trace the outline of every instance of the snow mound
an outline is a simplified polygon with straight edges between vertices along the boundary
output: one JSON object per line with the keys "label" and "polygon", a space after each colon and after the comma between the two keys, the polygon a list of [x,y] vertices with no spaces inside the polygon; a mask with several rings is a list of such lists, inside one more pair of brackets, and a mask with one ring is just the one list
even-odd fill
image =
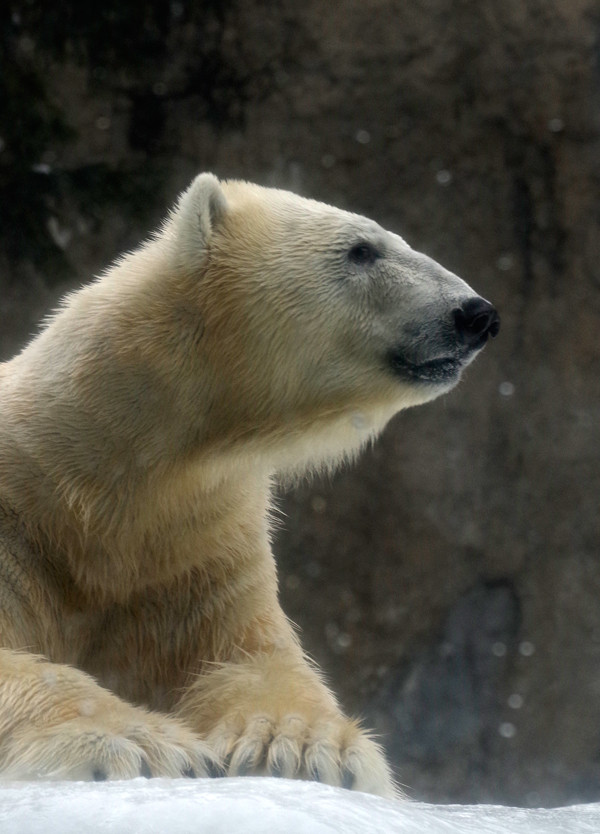
{"label": "snow mound", "polygon": [[386,834],[391,831],[406,834],[567,834],[598,834],[600,830],[600,803],[553,809],[523,809],[494,806],[439,806],[403,801],[397,802],[317,784],[279,779],[245,777],[213,780],[136,779],[131,781],[96,783],[39,782],[19,783],[0,783],[0,833],[5,834],[171,834],[332,834]]}

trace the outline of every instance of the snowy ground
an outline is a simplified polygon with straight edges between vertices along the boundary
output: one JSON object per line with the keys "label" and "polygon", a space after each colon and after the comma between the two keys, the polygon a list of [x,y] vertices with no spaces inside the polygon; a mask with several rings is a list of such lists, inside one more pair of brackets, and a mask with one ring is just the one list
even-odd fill
{"label": "snowy ground", "polygon": [[310,834],[385,834],[390,831],[408,834],[600,834],[600,804],[554,809],[529,810],[494,806],[438,806],[407,802],[394,802],[317,784],[275,779],[245,777],[236,779],[194,780],[139,779],[125,782],[86,783],[0,783],[0,834],[150,834]]}

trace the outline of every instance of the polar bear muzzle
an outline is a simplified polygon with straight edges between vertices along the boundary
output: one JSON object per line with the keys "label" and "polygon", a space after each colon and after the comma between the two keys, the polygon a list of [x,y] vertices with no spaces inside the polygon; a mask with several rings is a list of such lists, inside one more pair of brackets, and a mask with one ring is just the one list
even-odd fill
{"label": "polar bear muzzle", "polygon": [[452,310],[453,327],[444,328],[444,334],[431,341],[432,358],[421,355],[418,358],[402,347],[393,348],[388,354],[389,365],[395,374],[404,380],[449,386],[457,383],[463,369],[485,345],[489,337],[495,338],[500,328],[500,317],[494,306],[479,296],[470,298]]}

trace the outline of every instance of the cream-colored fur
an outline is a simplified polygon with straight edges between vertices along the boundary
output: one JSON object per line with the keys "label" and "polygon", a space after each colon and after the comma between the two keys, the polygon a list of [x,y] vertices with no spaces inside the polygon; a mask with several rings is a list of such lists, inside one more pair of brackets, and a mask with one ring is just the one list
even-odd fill
{"label": "cream-colored fur", "polygon": [[[144,774],[273,773],[322,780],[388,796],[396,794],[391,774],[378,745],[342,712],[317,671],[304,657],[296,636],[278,604],[276,571],[269,543],[270,479],[336,463],[361,448],[398,409],[430,399],[454,384],[423,384],[396,377],[384,364],[385,351],[398,335],[414,342],[414,355],[420,357],[428,338],[411,330],[472,293],[465,284],[368,220],[290,194],[201,175],[190,187],[155,237],[125,257],[92,284],[70,296],[28,348],[0,369],[0,775],[12,778],[120,778]],[[373,276],[347,261],[346,251],[358,237],[376,240],[388,251],[387,263]]]}

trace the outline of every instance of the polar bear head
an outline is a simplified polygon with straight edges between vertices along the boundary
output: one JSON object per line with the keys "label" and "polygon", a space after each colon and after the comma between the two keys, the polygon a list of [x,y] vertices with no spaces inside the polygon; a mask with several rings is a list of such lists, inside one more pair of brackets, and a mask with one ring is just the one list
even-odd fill
{"label": "polar bear head", "polygon": [[236,472],[243,461],[264,463],[267,470],[298,472],[307,466],[334,464],[373,437],[398,410],[434,399],[457,383],[464,369],[500,326],[494,307],[475,293],[466,283],[371,220],[288,192],[202,174],[188,187],[155,237],[124,257],[97,280],[68,298],[60,311],[19,360],[29,375],[35,374],[38,399],[54,409],[55,425],[81,425],[82,457],[90,444],[111,443],[117,457],[132,455],[140,468],[183,460],[230,460]]}
{"label": "polar bear head", "polygon": [[[464,369],[499,328],[499,316],[491,304],[476,294],[465,282],[370,219],[283,191],[236,181],[221,182],[206,173],[199,176],[181,198],[162,234],[169,240],[173,269],[195,284],[194,310],[202,322],[202,335],[195,346],[210,380],[211,408],[222,425],[231,424],[244,438],[274,430],[286,438],[308,431],[316,440],[316,426],[336,422],[336,432],[348,420],[358,434],[376,432],[399,409],[428,401],[455,386]],[[341,446],[352,445],[345,430]]]}

